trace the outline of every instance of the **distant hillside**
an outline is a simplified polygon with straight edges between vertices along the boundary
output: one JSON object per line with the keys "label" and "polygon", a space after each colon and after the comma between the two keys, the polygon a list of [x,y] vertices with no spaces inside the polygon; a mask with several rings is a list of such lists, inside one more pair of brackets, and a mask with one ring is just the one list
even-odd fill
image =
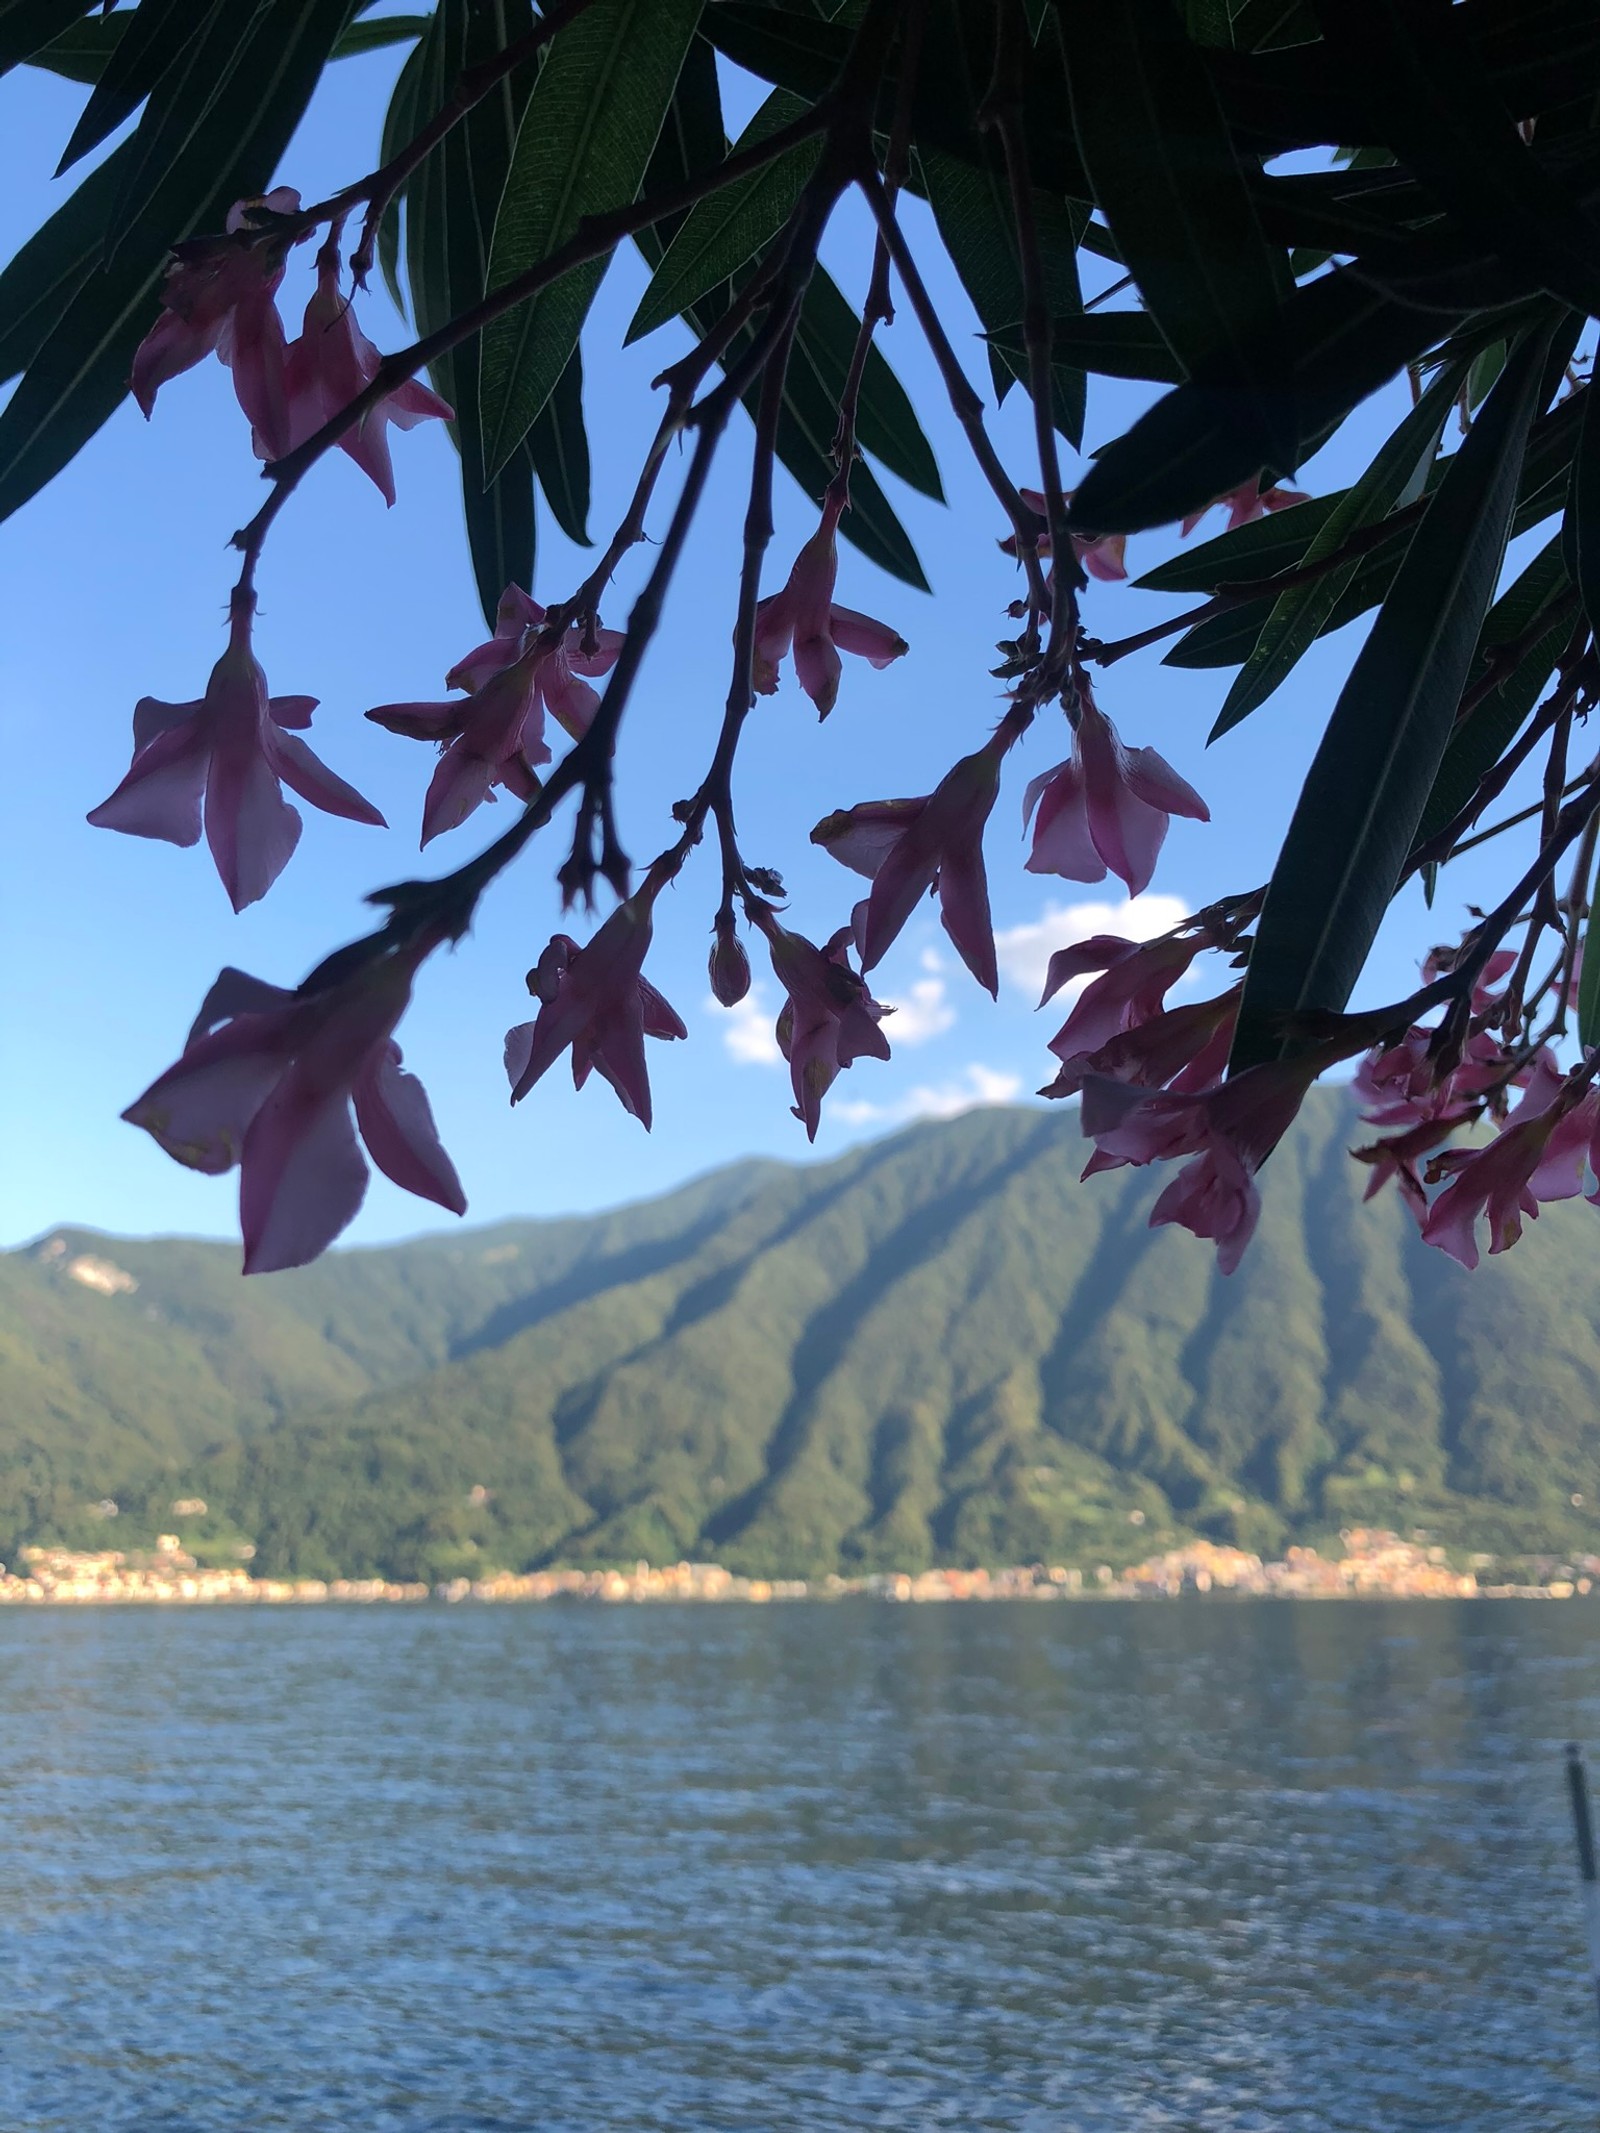
{"label": "distant hillside", "polygon": [[[1551,1209],[1515,1252],[1472,1277],[1419,1244],[1392,1196],[1363,1209],[1348,1098],[1320,1091],[1268,1169],[1262,1229],[1238,1276],[1221,1281],[1208,1248],[1145,1224],[1158,1179],[1129,1171],[1077,1183],[1085,1152],[1072,1114],[992,1109],[908,1132],[823,1166],[742,1166],[611,1216],[467,1232],[385,1250],[336,1254],[304,1272],[242,1284],[228,1247],[118,1241],[70,1231],[0,1261],[0,1526],[16,1537],[87,1533],[96,1497],[122,1504],[118,1536],[176,1522],[202,1548],[253,1539],[261,1569],[434,1576],[532,1564],[714,1556],[739,1569],[798,1573],[967,1561],[1123,1562],[1194,1530],[1265,1546],[1355,1521],[1397,1523],[1484,1548],[1600,1545],[1600,1215],[1579,1203]],[[204,1497],[206,1517],[174,1522],[175,1497]],[[138,1281],[130,1291],[79,1264],[85,1256]]]}

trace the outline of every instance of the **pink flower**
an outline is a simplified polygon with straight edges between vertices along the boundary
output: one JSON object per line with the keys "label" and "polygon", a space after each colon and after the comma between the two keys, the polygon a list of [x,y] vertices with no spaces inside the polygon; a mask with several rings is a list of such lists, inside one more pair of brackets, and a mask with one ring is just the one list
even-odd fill
{"label": "pink flower", "polygon": [[1472,1270],[1479,1264],[1476,1224],[1479,1214],[1487,1215],[1491,1256],[1510,1248],[1521,1236],[1522,1217],[1538,1218],[1540,1203],[1574,1197],[1582,1190],[1585,1161],[1600,1123],[1600,1094],[1575,1090],[1564,1096],[1567,1084],[1545,1073],[1533,1082],[1503,1129],[1484,1149],[1450,1152],[1434,1160],[1429,1176],[1453,1171],[1453,1179],[1433,1202],[1422,1224],[1422,1237]]}
{"label": "pink flower", "polygon": [[1174,1223],[1216,1243],[1219,1273],[1231,1274],[1238,1266],[1259,1219],[1260,1201],[1254,1177],[1289,1127],[1324,1059],[1302,1059],[1261,1064],[1202,1094],[1147,1093],[1120,1081],[1091,1076],[1084,1081],[1082,1130],[1098,1144],[1086,1176],[1093,1170],[1190,1155],[1194,1157],[1159,1196],[1149,1217],[1151,1228]]}
{"label": "pink flower", "polygon": [[1237,986],[1214,999],[1162,1012],[1110,1037],[1096,1049],[1066,1054],[1056,1079],[1039,1093],[1059,1099],[1078,1093],[1091,1074],[1147,1088],[1169,1088],[1178,1093],[1200,1093],[1220,1082],[1227,1067],[1241,990]]}
{"label": "pink flower", "polygon": [[831,601],[837,572],[836,532],[843,502],[827,502],[817,533],[801,548],[783,590],[757,603],[752,681],[761,694],[777,690],[779,665],[792,646],[799,683],[825,718],[835,703],[841,674],[840,650],[865,658],[879,670],[907,652],[907,643],[887,625]]}
{"label": "pink flower", "polygon": [[1067,1066],[1095,1052],[1121,1034],[1138,1028],[1163,1013],[1167,991],[1186,973],[1195,956],[1212,943],[1203,928],[1180,937],[1169,935],[1141,944],[1115,936],[1096,936],[1054,953],[1049,962],[1040,1007],[1047,1003],[1062,986],[1094,969],[1104,973],[1087,985],[1048,1048]]}
{"label": "pink flower", "polygon": [[539,791],[533,767],[551,760],[544,722],[548,711],[574,739],[583,737],[599,704],[599,696],[580,675],[605,673],[614,665],[624,639],[619,631],[597,630],[587,651],[584,633],[573,625],[558,645],[541,641],[546,610],[514,584],[501,595],[495,636],[466,655],[446,676],[447,684],[470,692],[458,700],[382,705],[365,715],[392,732],[441,744],[445,749],[424,803],[422,844],[459,825],[501,784],[526,803]]}
{"label": "pink flower", "polygon": [[[305,441],[357,398],[375,376],[383,358],[356,323],[352,301],[340,294],[340,224],[335,223],[317,257],[317,285],[305,311],[301,335],[287,350],[285,361],[290,448]],[[408,429],[427,419],[453,420],[453,409],[419,380],[407,379],[372,407],[339,440],[340,447],[368,474],[392,508],[396,497],[388,425]]]}
{"label": "pink flower", "polygon": [[238,401],[251,422],[260,457],[279,458],[289,445],[283,328],[273,299],[283,276],[288,239],[262,235],[252,220],[259,209],[286,216],[300,207],[298,192],[280,187],[257,201],[239,201],[229,213],[224,236],[195,238],[176,246],[162,285],[162,312],[134,354],[130,382],[135,399],[148,420],[160,387],[215,352],[231,371]]}
{"label": "pink flower", "polygon": [[460,1215],[466,1204],[456,1172],[439,1142],[425,1092],[403,1064],[392,1034],[408,1003],[416,968],[437,937],[378,956],[322,990],[289,992],[232,969],[223,971],[201,1010],[182,1055],[122,1114],[182,1164],[214,1176],[239,1165],[245,1274],[303,1265],[318,1256],[354,1218],[369,1181],[356,1130],[373,1162],[397,1185]]}
{"label": "pink flower", "polygon": [[1027,870],[1091,883],[1104,879],[1109,868],[1123,879],[1131,895],[1138,895],[1150,884],[1172,813],[1207,822],[1210,812],[1201,798],[1153,748],[1125,749],[1110,722],[1083,692],[1070,760],[1031,780],[1024,797],[1024,825],[1038,812]]}
{"label": "pink flower", "polygon": [[593,1068],[612,1086],[625,1110],[649,1129],[653,1113],[644,1046],[645,1035],[667,1040],[687,1037],[686,1026],[662,995],[641,974],[652,935],[650,904],[642,894],[619,905],[587,945],[581,948],[565,934],[554,935],[528,982],[542,1004],[534,1021],[511,1028],[505,1039],[505,1065],[512,1084],[512,1103],[519,1102],[570,1045],[574,1086],[581,1089]]}
{"label": "pink flower", "polygon": [[813,1142],[819,1125],[822,1100],[839,1073],[862,1057],[889,1059],[889,1045],[879,1025],[887,1010],[871,997],[862,978],[850,968],[847,951],[851,930],[842,927],[822,948],[768,919],[764,923],[774,972],[788,996],[776,1022],[777,1041],[791,1072],[795,1116],[801,1119]]}
{"label": "pink flower", "polygon": [[[1120,533],[1093,538],[1072,534],[1070,538],[1074,555],[1089,576],[1102,582],[1124,582],[1127,578],[1125,559],[1126,535]],[[1023,503],[1041,519],[1047,516],[1047,499],[1043,492],[1022,487],[1018,492]],[[1047,530],[1039,536],[1036,552],[1043,558],[1051,555],[1051,540]],[[1003,552],[1014,556],[1018,551],[1017,537],[1014,533],[1000,543]],[[1065,501],[1070,502],[1071,492],[1065,492]]]}
{"label": "pink flower", "polygon": [[812,841],[850,868],[871,878],[874,887],[861,908],[856,932],[864,971],[877,965],[927,892],[937,892],[944,928],[972,974],[992,994],[997,994],[997,969],[982,848],[983,831],[998,792],[1000,766],[1009,741],[999,733],[988,745],[957,762],[931,795],[918,799],[862,803],[829,816],[812,831]]}
{"label": "pink flower", "polygon": [[250,648],[254,596],[234,596],[228,647],[213,670],[204,699],[176,705],[145,697],[134,709],[134,760],[118,788],[86,818],[91,824],[192,847],[200,838],[202,823],[217,869],[236,912],[263,897],[289,860],[301,834],[301,816],[282,796],[280,780],[313,805],[333,815],[382,827],[385,819],[369,802],[331,771],[291,729],[308,727],[317,700],[305,697],[269,698],[265,677]]}
{"label": "pink flower", "polygon": [[1230,532],[1261,517],[1311,500],[1306,493],[1274,486],[1262,492],[1258,480],[1252,479],[1227,492],[1188,514],[1182,521],[1181,532],[1187,536],[1215,505],[1225,506],[1229,514],[1226,531]]}

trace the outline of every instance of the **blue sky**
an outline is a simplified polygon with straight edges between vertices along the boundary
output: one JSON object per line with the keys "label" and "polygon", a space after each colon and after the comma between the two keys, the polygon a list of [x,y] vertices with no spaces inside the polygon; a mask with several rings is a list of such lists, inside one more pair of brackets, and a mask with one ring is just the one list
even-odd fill
{"label": "blue sky", "polygon": [[[48,490],[0,529],[0,710],[7,740],[0,803],[1,1112],[0,1241],[12,1245],[66,1220],[118,1231],[232,1234],[235,1185],[178,1168],[117,1114],[174,1057],[203,990],[225,962],[286,985],[372,922],[360,899],[373,885],[458,864],[498,826],[484,811],[418,861],[416,835],[432,752],[366,724],[370,704],[443,695],[443,671],[483,635],[468,568],[452,449],[436,424],[395,439],[396,509],[340,454],[321,466],[279,520],[261,571],[257,648],[275,692],[318,695],[313,745],[388,815],[388,832],[333,821],[307,808],[301,848],[267,900],[235,918],[206,855],[90,829],[83,818],[126,770],[135,699],[196,697],[220,648],[233,560],[224,543],[263,493],[226,374],[213,362],[167,386],[148,426],[130,402]],[[552,874],[565,850],[559,829],[486,897],[471,937],[427,968],[401,1037],[461,1172],[474,1221],[612,1205],[742,1155],[808,1156],[769,1031],[777,1000],[770,976],[732,1017],[710,1002],[704,966],[718,884],[713,852],[700,854],[660,906],[650,974],[689,1022],[689,1043],[650,1046],[657,1126],[648,1136],[597,1080],[578,1096],[558,1069],[513,1113],[500,1061],[503,1031],[530,1011],[521,977],[561,918]],[[989,732],[1001,702],[989,670],[1017,579],[995,543],[1004,526],[969,460],[908,311],[882,341],[922,412],[944,475],[949,508],[932,505],[884,476],[923,559],[934,597],[909,592],[842,547],[839,599],[893,621],[912,649],[885,674],[849,661],[837,710],[822,727],[790,678],[752,721],[740,768],[739,811],[746,856],[783,870],[797,927],[820,939],[848,917],[856,882],[806,842],[819,817],[855,800],[922,791]],[[892,1064],[862,1063],[836,1085],[814,1153],[826,1156],[914,1117],[1026,1096],[1047,1078],[1056,1011],[1033,1012],[1045,954],[1064,939],[1127,924],[1119,893],[1025,875],[1020,810],[1024,782],[1068,751],[1052,718],[1013,757],[987,845],[1004,980],[997,1007],[966,977],[930,913],[912,924],[876,976],[879,997],[897,1003]],[[1358,639],[1349,631],[1316,647],[1286,691],[1211,751],[1203,741],[1230,677],[1163,669],[1156,649],[1113,668],[1099,694],[1128,742],[1158,747],[1209,799],[1211,825],[1174,822],[1143,929],[1268,874],[1299,782]],[[670,841],[669,805],[698,782],[724,698],[750,432],[739,418],[629,714],[621,780],[624,841],[640,861]],[[648,381],[685,342],[676,326],[620,351],[646,272],[631,248],[616,258],[585,338],[598,536],[619,517],[656,418]],[[48,176],[86,91],[23,69],[0,81],[0,244],[6,257],[56,201]],[[395,54],[341,63],[284,162],[281,178],[314,198],[372,166]],[[1459,899],[1488,885],[1470,866],[1430,919],[1410,897],[1395,907],[1361,991],[1371,1001],[1406,989],[1428,940],[1458,931]],[[988,385],[975,327],[918,203],[906,221],[976,383]],[[349,1242],[373,1242],[437,1226],[434,1212],[376,1178]],[[1174,610],[1170,599],[1095,586],[1087,615],[1096,634],[1118,637]],[[1400,411],[1391,400],[1363,409],[1349,439],[1302,471],[1303,486],[1331,488]],[[844,212],[824,255],[854,301],[863,295],[871,249],[863,215]],[[815,523],[815,508],[781,475],[769,590]],[[545,522],[535,592],[557,599],[583,576],[583,556]],[[992,423],[1016,479],[1037,479],[1024,401],[1015,393]],[[1087,446],[1113,435],[1139,403],[1132,388],[1093,384]],[[361,304],[363,325],[384,348],[410,338],[380,293]],[[623,622],[649,552],[626,565],[606,619]],[[310,285],[307,246],[282,294],[292,322]],[[1153,535],[1131,544],[1136,573],[1171,544]],[[741,119],[755,93],[732,84],[729,111]]]}

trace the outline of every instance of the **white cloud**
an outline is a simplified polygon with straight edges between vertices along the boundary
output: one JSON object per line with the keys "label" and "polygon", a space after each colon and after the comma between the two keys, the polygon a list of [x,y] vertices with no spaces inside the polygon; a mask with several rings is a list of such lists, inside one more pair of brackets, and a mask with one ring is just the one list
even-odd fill
{"label": "white cloud", "polygon": [[879,1104],[869,1100],[835,1097],[825,1106],[824,1115],[847,1125],[902,1124],[918,1119],[949,1119],[976,1107],[1014,1102],[1022,1090],[1022,1078],[973,1062],[958,1078],[936,1085],[919,1085],[894,1102]]}
{"label": "white cloud", "polygon": [[725,1048],[735,1064],[773,1066],[783,1064],[775,1033],[775,1011],[766,1003],[762,986],[754,985],[744,999],[731,1009],[724,1009],[713,999],[707,1002],[723,1019],[722,1037]]}
{"label": "white cloud", "polygon": [[[1189,904],[1179,897],[1153,891],[1116,903],[1100,900],[1074,903],[1063,907],[1050,902],[1037,921],[997,931],[995,938],[999,966],[1006,979],[1035,1001],[1042,991],[1051,954],[1103,932],[1141,941],[1163,934],[1189,915]],[[1063,997],[1069,998],[1082,987],[1082,981],[1064,989]]]}
{"label": "white cloud", "polygon": [[913,981],[904,996],[883,1002],[894,1009],[892,1020],[886,1027],[891,1043],[896,1046],[917,1045],[948,1031],[957,1021],[956,1011],[948,1001],[945,980],[937,975]]}

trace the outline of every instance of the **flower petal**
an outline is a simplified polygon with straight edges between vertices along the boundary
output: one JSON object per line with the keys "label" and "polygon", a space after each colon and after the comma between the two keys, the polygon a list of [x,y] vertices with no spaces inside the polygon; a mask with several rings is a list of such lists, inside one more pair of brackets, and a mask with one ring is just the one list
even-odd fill
{"label": "flower petal", "polygon": [[426,1092],[417,1077],[403,1070],[399,1048],[390,1043],[359,1075],[353,1089],[357,1125],[375,1165],[396,1185],[460,1215],[466,1211],[465,1197],[455,1168],[438,1137]]}
{"label": "flower petal", "polygon": [[276,772],[300,797],[327,813],[373,826],[386,827],[385,818],[368,800],[324,765],[309,746],[293,734],[280,731],[268,741]]}
{"label": "flower petal", "polygon": [[240,1210],[246,1274],[270,1272],[307,1264],[325,1250],[358,1213],[368,1185],[368,1170],[357,1140],[346,1087],[322,1091],[297,1064],[289,1071],[257,1113],[245,1137],[241,1163]]}
{"label": "flower petal", "polygon": [[201,830],[201,797],[205,787],[210,750],[204,729],[193,722],[159,734],[140,750],[117,789],[85,818],[92,825],[191,847],[199,841]]}
{"label": "flower petal", "polygon": [[264,896],[286,866],[299,841],[302,826],[299,812],[284,800],[275,771],[252,735],[247,746],[214,747],[206,785],[205,833],[220,876],[236,911],[241,911]]}
{"label": "flower petal", "polygon": [[460,826],[487,797],[492,779],[492,767],[482,756],[468,750],[463,738],[451,744],[436,768],[424,802],[421,843],[424,847],[440,834]]}

